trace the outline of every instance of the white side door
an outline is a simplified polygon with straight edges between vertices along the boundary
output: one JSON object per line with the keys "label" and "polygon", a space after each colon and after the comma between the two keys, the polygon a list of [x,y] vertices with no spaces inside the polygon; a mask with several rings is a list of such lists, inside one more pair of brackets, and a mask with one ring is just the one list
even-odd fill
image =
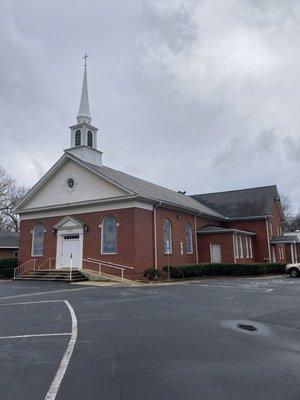
{"label": "white side door", "polygon": [[211,260],[212,263],[221,263],[221,245],[219,244],[210,244]]}
{"label": "white side door", "polygon": [[72,266],[72,268],[79,268],[80,265],[79,260],[79,235],[64,235],[62,239],[61,246],[61,263],[60,267],[64,267],[69,268]]}

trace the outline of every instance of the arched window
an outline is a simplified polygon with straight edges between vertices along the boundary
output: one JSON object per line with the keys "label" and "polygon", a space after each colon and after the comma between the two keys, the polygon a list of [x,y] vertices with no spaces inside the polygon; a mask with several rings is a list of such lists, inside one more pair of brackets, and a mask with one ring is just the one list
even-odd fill
{"label": "arched window", "polygon": [[80,146],[81,144],[81,131],[79,130],[78,129],[75,133],[75,146]]}
{"label": "arched window", "polygon": [[36,223],[34,226],[32,233],[32,256],[43,256],[44,240],[44,227],[42,223]]}
{"label": "arched window", "polygon": [[91,131],[88,131],[87,138],[87,144],[89,147],[93,147],[93,136]]}
{"label": "arched window", "polygon": [[102,220],[101,231],[101,253],[106,254],[115,254],[117,251],[117,220],[112,216],[107,216]]}
{"label": "arched window", "polygon": [[185,226],[185,241],[186,253],[190,254],[193,253],[193,247],[192,232],[192,228],[190,223],[186,223]]}
{"label": "arched window", "polygon": [[172,253],[172,228],[171,223],[167,218],[164,222],[164,253],[168,253],[166,254]]}

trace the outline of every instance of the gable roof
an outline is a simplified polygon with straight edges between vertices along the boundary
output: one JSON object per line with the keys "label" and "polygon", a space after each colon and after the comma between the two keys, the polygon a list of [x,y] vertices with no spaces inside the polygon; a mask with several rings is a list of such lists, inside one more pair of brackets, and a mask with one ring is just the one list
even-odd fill
{"label": "gable roof", "polygon": [[72,159],[78,160],[81,164],[85,165],[90,169],[91,169],[104,178],[105,178],[121,187],[125,188],[137,196],[151,201],[160,202],[187,209],[217,218],[224,218],[219,213],[200,203],[191,197],[152,183],[106,166],[97,166],[84,161],[72,155]]}
{"label": "gable roof", "polygon": [[19,233],[12,232],[8,232],[0,231],[0,249],[1,247],[8,248],[18,248],[19,244]]}
{"label": "gable roof", "polygon": [[271,215],[274,202],[274,200],[279,199],[279,197],[276,185],[270,185],[272,186],[267,186],[221,192],[204,194],[193,195],[192,197],[204,205],[225,216],[228,218],[244,218]]}
{"label": "gable roof", "polygon": [[[35,194],[54,174],[62,165],[66,159],[71,159],[94,173],[125,191],[123,198],[124,200],[128,200],[130,198],[138,198],[156,203],[161,202],[162,204],[185,209],[193,213],[199,213],[207,215],[213,218],[222,219],[222,215],[200,203],[191,197],[163,187],[133,176],[117,170],[102,165],[99,166],[89,163],[71,154],[66,149],[65,153],[41,179],[33,187],[15,208],[15,212],[19,213],[24,212],[22,208]],[[121,200],[120,196],[117,200]]]}

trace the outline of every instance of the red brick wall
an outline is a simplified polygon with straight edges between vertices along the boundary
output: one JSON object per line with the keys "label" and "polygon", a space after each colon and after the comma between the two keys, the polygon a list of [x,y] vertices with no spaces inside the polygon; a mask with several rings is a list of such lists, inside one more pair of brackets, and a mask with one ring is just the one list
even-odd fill
{"label": "red brick wall", "polygon": [[[100,212],[81,214],[76,214],[76,217],[82,221],[87,225],[87,230],[84,234],[83,254],[83,258],[89,257],[102,260],[135,267],[135,208],[115,210],[109,212]],[[27,220],[22,220],[20,226],[20,238],[19,261],[22,263],[31,258],[38,258],[37,266],[50,257],[56,258],[56,235],[53,231],[53,226],[64,217],[60,216],[58,217],[51,217],[39,219]],[[106,215],[113,215],[117,220],[119,224],[118,228],[117,243],[117,255],[102,255],[100,251],[101,247],[101,231],[99,227],[102,220]],[[31,257],[32,236],[31,232],[36,222],[42,222],[46,231],[44,235],[44,257]],[[150,210],[148,214],[152,214]]]}
{"label": "red brick wall", "polygon": [[[194,217],[188,214],[162,208],[157,208],[157,212],[156,216],[157,220],[157,243],[158,265],[159,269],[168,264],[168,257],[170,265],[179,265],[183,263],[185,264],[196,263],[196,246],[194,234]],[[180,248],[180,242],[182,242],[185,247],[185,236],[184,227],[187,222],[191,223],[193,236],[193,254],[187,254],[184,252],[183,258],[181,255]],[[168,255],[164,254],[164,223],[165,219],[169,219],[171,223],[172,227],[172,254]]]}
{"label": "red brick wall", "polygon": [[205,234],[198,235],[198,243],[199,263],[210,263],[211,261],[210,248],[210,244],[221,244],[221,259],[222,263],[234,263],[233,242],[232,233],[224,233],[222,234]]}
{"label": "red brick wall", "polygon": [[[87,230],[84,234],[83,254],[83,258],[89,257],[102,260],[135,267],[135,273],[127,273],[126,277],[133,277],[137,273],[140,277],[146,268],[154,267],[153,224],[153,215],[152,211],[135,208],[110,211],[80,214],[73,215],[87,224]],[[37,265],[40,265],[49,258],[56,258],[56,235],[53,231],[53,226],[61,220],[63,216],[38,219],[26,220],[21,220],[20,233],[20,241],[19,262],[22,263],[32,258],[37,258]],[[169,256],[170,264],[175,265],[181,264],[182,260],[180,253],[180,243],[185,241],[184,228],[185,222],[190,222],[193,229],[193,254],[184,254],[183,259],[183,263],[196,263],[196,247],[194,237],[194,217],[188,214],[178,212],[161,208],[157,208],[157,243],[158,267],[161,269],[168,261],[163,249],[163,225],[166,218],[170,220],[172,225],[173,253]],[[102,220],[107,215],[112,215],[118,220],[117,255],[102,255],[100,251],[101,245],[101,238],[99,226]],[[31,231],[36,222],[42,222],[46,231],[44,235],[44,253],[43,257],[31,257],[32,237]],[[90,263],[89,268],[96,268],[96,266]]]}
{"label": "red brick wall", "polygon": [[266,223],[265,219],[259,219],[257,220],[245,220],[226,222],[225,227],[235,228],[237,229],[244,230],[256,233],[256,235],[252,238],[253,248],[254,262],[266,262],[269,257],[268,248],[267,234],[266,227]]}
{"label": "red brick wall", "polygon": [[1,249],[0,247],[0,259],[7,258],[14,258],[15,256],[15,251],[18,249]]}

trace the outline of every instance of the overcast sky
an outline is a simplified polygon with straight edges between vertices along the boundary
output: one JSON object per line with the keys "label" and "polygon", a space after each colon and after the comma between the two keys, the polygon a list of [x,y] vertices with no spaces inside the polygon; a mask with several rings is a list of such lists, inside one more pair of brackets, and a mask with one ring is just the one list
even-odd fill
{"label": "overcast sky", "polygon": [[88,75],[91,111],[94,125],[99,128],[99,147],[103,152],[104,164],[176,190],[185,190],[189,193],[201,193],[273,184],[277,184],[281,193],[289,196],[296,208],[300,208],[300,78],[300,1],[294,0],[22,0],[0,0],[0,97],[1,143],[0,164],[22,184],[32,185],[44,174],[69,146],[69,126],[75,123],[79,104],[83,70],[82,54],[89,52]]}

